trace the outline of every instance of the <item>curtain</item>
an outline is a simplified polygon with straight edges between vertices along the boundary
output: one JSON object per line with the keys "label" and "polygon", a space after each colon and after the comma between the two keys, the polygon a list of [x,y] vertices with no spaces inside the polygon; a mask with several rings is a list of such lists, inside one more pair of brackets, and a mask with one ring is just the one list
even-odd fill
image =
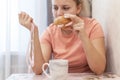
{"label": "curtain", "polygon": [[22,26],[19,24],[18,19],[18,13],[22,12],[20,11],[25,11],[27,13],[31,16],[33,17],[34,21],[38,27],[40,32],[39,33],[41,34],[47,26],[47,3],[46,5],[47,0],[0,0],[0,33],[0,80],[4,80],[9,76],[14,73],[25,73],[27,72],[26,57],[26,50],[28,46],[28,44],[30,37],[30,32]]}

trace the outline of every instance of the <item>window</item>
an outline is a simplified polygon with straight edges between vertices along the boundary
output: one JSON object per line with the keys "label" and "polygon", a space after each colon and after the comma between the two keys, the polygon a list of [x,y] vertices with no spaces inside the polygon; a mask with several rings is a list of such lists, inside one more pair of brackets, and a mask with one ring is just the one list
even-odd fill
{"label": "window", "polygon": [[26,50],[28,45],[30,33],[29,31],[19,24],[18,19],[18,14],[20,11],[24,11],[34,18],[34,22],[35,22],[39,29],[40,34],[42,33],[47,26],[47,17],[46,13],[47,9],[47,3],[46,5],[47,0],[0,0],[0,11],[1,9],[0,16],[0,80],[5,80],[9,75],[13,73],[26,72],[26,66],[25,62]]}

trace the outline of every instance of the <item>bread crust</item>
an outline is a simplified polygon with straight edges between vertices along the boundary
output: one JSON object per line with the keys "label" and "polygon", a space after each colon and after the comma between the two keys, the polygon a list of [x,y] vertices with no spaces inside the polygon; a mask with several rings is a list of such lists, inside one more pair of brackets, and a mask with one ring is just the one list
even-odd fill
{"label": "bread crust", "polygon": [[57,25],[62,25],[63,24],[64,25],[72,21],[71,20],[70,18],[64,18],[64,16],[60,16],[58,17],[54,20],[54,24]]}

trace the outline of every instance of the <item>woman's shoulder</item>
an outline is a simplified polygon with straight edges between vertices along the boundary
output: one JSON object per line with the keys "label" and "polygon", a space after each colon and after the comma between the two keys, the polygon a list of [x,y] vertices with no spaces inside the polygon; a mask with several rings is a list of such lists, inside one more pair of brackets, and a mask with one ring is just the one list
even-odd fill
{"label": "woman's shoulder", "polygon": [[95,18],[88,18],[84,17],[86,18],[81,18],[83,19],[85,23],[85,27],[87,34],[88,34],[90,39],[92,40],[97,38],[104,37],[104,33],[101,25]]}
{"label": "woman's shoulder", "polygon": [[54,33],[57,29],[57,26],[52,23],[46,28],[46,31],[50,33]]}
{"label": "woman's shoulder", "polygon": [[52,23],[48,25],[47,29],[51,29],[55,28],[55,25]]}
{"label": "woman's shoulder", "polygon": [[94,18],[85,17],[81,17],[84,21],[86,24],[98,24],[99,22]]}

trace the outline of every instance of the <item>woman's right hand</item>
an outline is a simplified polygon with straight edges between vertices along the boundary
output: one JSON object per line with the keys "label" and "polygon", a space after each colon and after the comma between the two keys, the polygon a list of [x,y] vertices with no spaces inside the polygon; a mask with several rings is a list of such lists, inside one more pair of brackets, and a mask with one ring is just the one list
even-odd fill
{"label": "woman's right hand", "polygon": [[24,26],[28,29],[31,30],[31,25],[33,22],[33,18],[28,15],[27,13],[23,12],[22,11],[19,15],[19,23]]}

